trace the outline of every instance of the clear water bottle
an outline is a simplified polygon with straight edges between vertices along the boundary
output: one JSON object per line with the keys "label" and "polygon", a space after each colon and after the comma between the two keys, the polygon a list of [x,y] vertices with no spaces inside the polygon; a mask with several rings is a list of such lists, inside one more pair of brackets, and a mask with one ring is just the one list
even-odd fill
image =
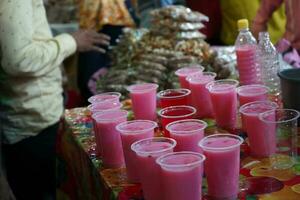
{"label": "clear water bottle", "polygon": [[259,42],[258,47],[260,68],[261,78],[263,84],[270,88],[270,92],[275,99],[273,100],[278,101],[279,101],[281,91],[280,88],[280,80],[277,74],[278,74],[280,68],[279,55],[274,46],[270,40],[270,37],[268,32],[260,32],[259,35]]}
{"label": "clear water bottle", "polygon": [[246,19],[240,19],[242,20],[238,20],[237,25],[238,25],[239,33],[237,38],[235,42],[236,53],[237,59],[237,64],[239,75],[239,77],[241,85],[256,84],[257,84],[261,83],[260,74],[258,64],[258,51],[256,39],[254,38],[252,34],[249,30],[248,20]]}

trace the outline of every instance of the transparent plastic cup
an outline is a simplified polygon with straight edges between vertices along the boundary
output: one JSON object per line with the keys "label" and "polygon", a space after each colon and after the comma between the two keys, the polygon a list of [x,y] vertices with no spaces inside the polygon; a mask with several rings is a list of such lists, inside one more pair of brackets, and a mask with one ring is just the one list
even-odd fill
{"label": "transparent plastic cup", "polygon": [[160,102],[160,107],[163,108],[171,106],[186,105],[188,105],[188,97],[190,96],[191,92],[189,89],[168,89],[166,90],[160,91],[157,95]]}
{"label": "transparent plastic cup", "polygon": [[209,91],[212,103],[215,116],[217,125],[222,128],[230,130],[234,130],[236,128],[237,118],[237,98],[236,87],[238,86],[239,82],[235,80],[229,79],[221,79],[223,80],[213,81],[207,84],[206,86]]}
{"label": "transparent plastic cup", "polygon": [[132,121],[124,122],[118,125],[117,125],[116,129],[121,133],[121,137],[124,155],[126,165],[126,169],[128,180],[133,183],[138,183],[139,181],[139,177],[137,172],[139,167],[136,162],[136,157],[135,153],[131,150],[131,145],[135,142],[139,140],[154,137],[154,130],[157,126],[157,123],[152,121],[146,120],[134,120]]}
{"label": "transparent plastic cup", "polygon": [[149,83],[145,83],[143,84],[138,84],[129,86],[127,89],[130,93],[130,95],[132,102],[132,107],[135,119],[148,120],[150,120],[155,121],[157,117],[156,114],[156,109],[157,105],[156,98],[156,94],[158,86],[157,84]]}
{"label": "transparent plastic cup", "polygon": [[239,188],[239,181],[240,159],[240,146],[243,142],[242,138],[238,136],[230,134],[215,134],[203,138],[200,142],[199,145],[203,150],[206,157],[205,166],[205,173],[207,177],[208,187],[208,195],[213,199],[237,199]]}
{"label": "transparent plastic cup", "polygon": [[188,119],[192,119],[196,113],[196,109],[194,107],[188,106],[171,106],[160,110],[158,113],[161,119],[161,123],[165,137],[170,137],[170,134],[166,128],[167,125],[172,122],[180,120]]}
{"label": "transparent plastic cup", "polygon": [[243,129],[247,132],[252,157],[267,157],[275,153],[276,149],[276,138],[275,133],[272,133],[268,131],[267,132],[268,126],[259,119],[259,114],[267,111],[271,111],[274,115],[278,106],[275,102],[267,101],[254,101],[256,102],[251,102],[241,106],[239,110],[241,114],[242,120],[242,125]]}
{"label": "transparent plastic cup", "polygon": [[161,171],[159,166],[156,162],[156,159],[160,156],[173,152],[174,147],[176,146],[176,140],[169,138],[157,137],[152,138],[144,139],[132,144],[131,148],[136,154],[136,158],[138,167],[138,171],[145,199],[154,200],[163,200],[163,196],[164,192],[161,186],[161,177],[160,173]]}
{"label": "transparent plastic cup", "polygon": [[298,129],[297,125],[298,125],[297,121],[299,118],[300,114],[297,110],[289,109],[277,109],[274,111],[268,111],[260,114],[259,119],[264,123],[266,127],[265,132],[269,135],[274,135],[276,138],[276,148],[274,153],[270,156],[271,164],[274,169],[287,169],[293,167],[293,165],[299,162],[298,145]]}
{"label": "transparent plastic cup", "polygon": [[186,79],[188,76],[196,73],[200,73],[201,75],[202,71],[203,73],[204,67],[200,65],[193,65],[195,66],[190,66],[184,67],[180,69],[179,69],[174,73],[178,76],[181,88],[184,88],[189,89],[189,84],[187,80]]}
{"label": "transparent plastic cup", "polygon": [[239,98],[240,105],[244,105],[244,104],[256,101],[263,101],[268,99],[268,93],[270,89],[267,87],[263,85],[259,84],[253,84],[251,85],[247,85],[241,86],[237,88],[237,91]]}
{"label": "transparent plastic cup", "polygon": [[[181,200],[200,200],[202,196],[202,185],[203,165],[205,158],[205,156],[199,153],[192,152],[186,151],[181,152],[171,153],[159,157],[156,161],[161,167],[161,178],[162,186],[164,193],[164,199]],[[179,189],[183,187],[184,185],[184,189]]]}
{"label": "transparent plastic cup", "polygon": [[167,125],[166,128],[170,134],[170,137],[176,140],[177,144],[175,148],[175,151],[190,151],[195,152],[202,153],[202,149],[198,146],[198,142],[204,137],[204,130],[207,126],[207,123],[201,120],[193,119],[187,119],[185,120],[181,120],[173,122]]}
{"label": "transparent plastic cup", "polygon": [[212,72],[203,72],[202,74],[198,73],[188,76],[186,80],[189,82],[189,87],[191,91],[192,106],[196,108],[197,112],[196,116],[199,118],[210,118],[214,117],[213,109],[211,100],[209,92],[205,85],[209,83],[209,82],[214,81],[216,76],[216,73]]}
{"label": "transparent plastic cup", "polygon": [[123,106],[122,103],[118,102],[104,101],[105,102],[94,103],[96,104],[91,104],[86,108],[93,114],[100,112],[111,111],[116,110],[120,110],[122,107]]}
{"label": "transparent plastic cup", "polygon": [[119,168],[125,165],[122,145],[120,133],[117,131],[116,126],[121,123],[127,121],[128,112],[123,110],[117,110],[113,111],[108,111],[97,114],[93,116],[95,118],[97,126],[97,131],[95,135],[97,147],[99,144],[102,154],[102,158],[104,167],[109,168]]}
{"label": "transparent plastic cup", "polygon": [[89,102],[93,104],[96,103],[100,103],[105,101],[116,102],[120,102],[121,93],[117,92],[105,92],[107,93],[102,93],[94,95],[88,99],[88,103]]}

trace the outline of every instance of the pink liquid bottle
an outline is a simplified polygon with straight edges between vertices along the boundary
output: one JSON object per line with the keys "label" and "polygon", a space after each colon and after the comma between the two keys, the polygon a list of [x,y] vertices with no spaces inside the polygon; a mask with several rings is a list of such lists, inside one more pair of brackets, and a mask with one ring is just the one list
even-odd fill
{"label": "pink liquid bottle", "polygon": [[258,84],[261,82],[260,78],[260,74],[258,64],[257,55],[258,57],[257,48],[257,43],[251,32],[249,31],[248,20],[246,19],[242,19],[238,21],[237,25],[238,23],[239,34],[235,42],[236,53],[237,59],[237,65],[239,74],[240,84],[243,85],[254,84]]}

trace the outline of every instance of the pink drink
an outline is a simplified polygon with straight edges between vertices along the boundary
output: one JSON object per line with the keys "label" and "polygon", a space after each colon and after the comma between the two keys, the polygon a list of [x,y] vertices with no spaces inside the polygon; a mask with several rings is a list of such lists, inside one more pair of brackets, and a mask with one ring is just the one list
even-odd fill
{"label": "pink drink", "polygon": [[147,84],[138,84],[130,86],[127,88],[130,93],[130,95],[132,102],[132,106],[135,118],[135,119],[150,120],[155,121],[156,119],[156,91],[159,85],[155,84],[145,83]]}
{"label": "pink drink", "polygon": [[195,115],[199,118],[206,118],[204,117],[210,118],[214,117],[212,104],[208,89],[206,88],[206,84],[214,80],[216,76],[216,73],[210,72],[203,72],[203,74],[194,74],[187,77],[187,81],[189,82],[189,87],[192,93],[192,104],[197,110],[197,114]]}
{"label": "pink drink", "polygon": [[213,109],[215,114],[216,122],[219,127],[231,130],[235,128],[236,127],[237,109],[237,99],[236,86],[238,85],[238,81],[234,80],[226,79],[222,80],[221,80],[208,83],[206,87],[207,87],[210,93],[211,101],[212,101]]}
{"label": "pink drink", "polygon": [[181,120],[173,122],[167,125],[166,129],[170,132],[170,137],[176,140],[177,144],[175,148],[175,151],[189,151],[202,153],[202,149],[198,146],[199,141],[204,137],[204,130],[207,126],[207,123],[203,121],[194,119],[189,119],[185,120]]}
{"label": "pink drink", "polygon": [[164,155],[158,158],[156,162],[161,166],[161,172],[162,186],[164,193],[164,200],[201,200],[202,198],[201,190],[202,186],[203,164],[205,157],[204,155],[198,153],[185,151],[185,152],[172,153]]}
{"label": "pink drink", "polygon": [[191,92],[190,90],[186,89],[168,89],[158,93],[158,95],[157,95],[160,101],[160,107],[163,108],[171,106],[186,105],[188,105],[188,97],[190,96]]}
{"label": "pink drink", "polygon": [[231,198],[236,199],[239,189],[239,181],[240,159],[240,146],[244,140],[241,137],[230,134],[216,134],[214,135],[208,136],[200,141],[199,145],[203,150],[206,157],[205,166],[205,173],[207,177],[208,187],[208,195],[214,198],[219,199]]}
{"label": "pink drink", "polygon": [[241,86],[237,88],[237,93],[238,93],[240,105],[244,105],[244,104],[256,101],[263,101],[268,99],[268,94],[269,88],[263,85],[255,84],[251,85],[249,85]]}
{"label": "pink drink", "polygon": [[154,128],[157,127],[157,123],[153,122],[154,121],[142,120],[135,120],[133,121],[125,122],[118,125],[116,128],[121,134],[122,143],[124,155],[126,166],[127,175],[130,182],[139,182],[139,177],[137,172],[139,167],[136,162],[136,157],[135,153],[131,150],[131,145],[135,142],[142,139],[149,138],[154,136]]}
{"label": "pink drink", "polygon": [[251,155],[258,157],[266,157],[271,155],[276,152],[276,130],[275,132],[276,125],[275,123],[269,126],[263,122],[259,119],[259,114],[264,112],[273,110],[274,112],[273,118],[275,118],[275,111],[278,106],[276,103],[269,101],[256,101],[243,105],[240,109],[242,116],[243,129],[246,130],[249,140],[250,147],[251,151]]}
{"label": "pink drink", "polygon": [[184,67],[180,69],[178,69],[175,73],[179,78],[179,80],[181,88],[184,88],[189,89],[189,84],[187,80],[186,81],[187,76],[197,73],[202,73],[204,69],[205,68],[199,65],[195,65],[195,66]]}
{"label": "pink drink", "polygon": [[145,200],[163,200],[163,196],[164,192],[161,186],[161,181],[160,168],[158,164],[156,163],[156,159],[160,156],[173,152],[173,148],[176,146],[176,141],[172,139],[168,138],[150,138],[142,140],[135,142],[132,146],[132,150],[136,153],[136,157],[138,166],[138,171],[144,195]]}
{"label": "pink drink", "polygon": [[161,123],[165,137],[170,137],[170,134],[166,127],[169,123],[180,120],[188,119],[192,119],[194,116],[196,112],[196,109],[190,106],[171,106],[160,110],[158,113],[158,114],[161,118]]}
{"label": "pink drink", "polygon": [[120,123],[127,121],[127,117],[128,111],[118,110],[116,111],[109,111],[97,114],[97,129],[98,131],[96,135],[96,144],[100,143],[102,151],[102,158],[104,166],[108,168],[119,168],[124,166],[124,159],[121,138],[120,133],[116,130],[116,126]]}
{"label": "pink drink", "polygon": [[105,92],[107,93],[103,93],[95,95],[89,98],[88,101],[89,102],[93,104],[102,102],[106,101],[115,102],[119,102],[119,100],[121,96],[121,94],[117,92]]}
{"label": "pink drink", "polygon": [[256,53],[257,55],[256,46],[254,45],[245,45],[245,46],[237,48],[236,51],[237,59],[237,63],[239,74],[239,78],[242,85],[254,84],[258,84],[262,81],[259,80],[257,65]]}

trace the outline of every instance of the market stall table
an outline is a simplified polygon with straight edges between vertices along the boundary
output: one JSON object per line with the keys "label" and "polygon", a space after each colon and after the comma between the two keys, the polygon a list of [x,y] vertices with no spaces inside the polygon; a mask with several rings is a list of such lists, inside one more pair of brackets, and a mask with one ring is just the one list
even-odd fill
{"label": "market stall table", "polygon": [[[60,141],[57,145],[58,153],[58,175],[59,181],[57,193],[59,199],[67,199],[104,200],[108,199],[115,200],[143,199],[140,184],[131,184],[127,182],[125,169],[104,169],[101,164],[101,160],[97,159],[95,153],[95,143],[92,128],[92,123],[89,112],[86,108],[77,108],[65,111],[64,127],[60,132]],[[295,200],[300,199],[300,163],[291,168],[282,170],[272,170],[268,159],[256,159],[249,157],[249,147],[245,142],[241,148],[240,192],[239,199],[252,200],[256,199],[267,200]],[[211,134],[217,131],[222,132],[215,127],[213,120],[206,120],[210,126],[206,130],[206,134]],[[207,190],[207,185],[204,178],[203,187],[203,193],[205,194]],[[246,137],[241,131],[240,136]],[[202,198],[207,200],[207,197]]]}

